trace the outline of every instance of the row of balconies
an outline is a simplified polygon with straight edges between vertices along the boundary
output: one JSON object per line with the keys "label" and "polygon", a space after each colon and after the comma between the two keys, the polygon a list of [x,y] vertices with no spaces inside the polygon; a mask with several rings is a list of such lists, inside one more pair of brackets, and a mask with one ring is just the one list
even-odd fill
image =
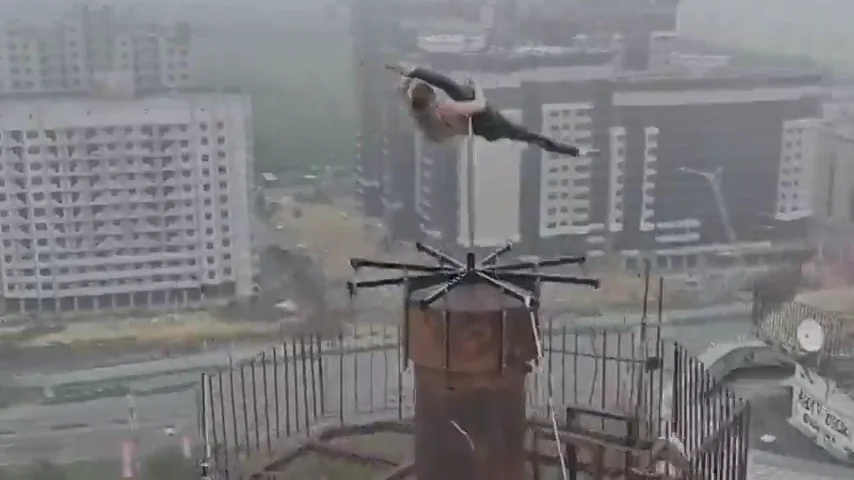
{"label": "row of balconies", "polygon": [[[15,147],[6,150],[7,154],[4,158],[2,150],[0,150],[0,159],[3,159],[7,174],[17,174],[25,176],[38,172],[46,172],[50,174],[62,174],[117,173],[129,171],[131,173],[148,171],[152,169],[173,171],[178,170],[196,169],[209,164],[215,155],[218,161],[217,166],[228,166],[229,158],[227,152],[223,150],[209,152],[203,148],[193,153],[181,153],[155,157],[148,153],[137,155],[132,152],[121,152],[121,156],[83,156],[72,158],[62,158],[58,157],[50,158],[26,158],[15,153]],[[43,169],[43,162],[47,162],[47,167]]]}
{"label": "row of balconies", "polygon": [[176,260],[131,263],[134,259],[123,258],[120,262],[106,261],[102,258],[95,258],[96,264],[70,267],[66,266],[58,267],[52,264],[46,266],[42,265],[35,266],[31,263],[21,266],[14,265],[19,257],[13,256],[14,261],[10,260],[5,266],[6,277],[33,277],[38,275],[44,277],[56,275],[70,275],[81,274],[93,271],[103,272],[108,271],[150,270],[164,268],[195,267],[199,263],[196,258]]}
{"label": "row of balconies", "polygon": [[168,244],[192,243],[197,242],[200,237],[206,240],[212,240],[219,239],[230,244],[230,240],[232,232],[229,226],[224,226],[219,229],[211,227],[199,230],[197,225],[177,224],[160,226],[149,224],[133,224],[129,222],[118,226],[108,226],[97,228],[90,225],[83,227],[65,228],[61,225],[45,225],[45,229],[27,230],[8,224],[3,227],[4,240],[21,242],[35,239],[48,242],[45,247],[52,245],[60,247],[68,247],[82,240],[75,240],[80,237],[91,239],[93,235],[105,235],[121,237],[122,241],[132,242],[140,234],[153,235],[155,240],[164,241]]}
{"label": "row of balconies", "polygon": [[[5,157],[10,158],[12,162],[23,163],[35,160],[92,161],[112,161],[121,158],[127,158],[136,159],[137,157],[152,158],[167,156],[183,156],[185,163],[190,161],[192,153],[210,154],[216,148],[223,148],[226,144],[211,145],[203,140],[196,144],[192,145],[187,141],[182,141],[169,145],[149,145],[145,142],[120,149],[103,149],[95,145],[55,147],[51,146],[45,147],[29,146],[25,152],[24,147],[15,146],[5,147]],[[220,159],[226,159],[226,152],[220,149],[217,153]]]}
{"label": "row of balconies", "polygon": [[[175,289],[199,288],[204,284],[210,284],[209,278],[198,275],[193,275],[192,277],[166,278],[155,280],[151,278],[104,280],[83,282],[40,282],[16,283],[8,286],[6,296],[13,298],[33,298],[59,296],[90,296],[152,291],[169,291]],[[215,283],[219,283],[233,280],[228,277],[219,277],[214,273]]]}
{"label": "row of balconies", "polygon": [[188,143],[199,135],[205,135],[207,133],[195,130],[175,130],[170,127],[170,131],[164,133],[156,132],[146,132],[135,129],[129,131],[117,128],[113,133],[107,133],[102,131],[88,132],[81,132],[72,130],[64,131],[47,130],[42,132],[32,131],[25,133],[21,131],[5,131],[3,136],[5,140],[2,144],[8,148],[34,147],[38,148],[53,149],[51,153],[60,148],[66,148],[84,149],[91,145],[99,148],[104,146],[111,150],[128,150],[127,144],[140,145],[144,142],[157,145],[166,144],[170,145],[184,141]]}
{"label": "row of balconies", "polygon": [[80,186],[98,187],[112,189],[166,186],[189,186],[207,183],[219,182],[227,184],[231,178],[228,174],[229,170],[227,165],[219,165],[215,170],[212,166],[202,165],[193,169],[189,169],[185,166],[180,170],[124,169],[114,167],[107,171],[75,172],[68,173],[36,171],[31,174],[7,171],[5,176],[0,173],[0,191],[16,192],[25,190],[29,191],[36,187],[45,187],[66,188]]}
{"label": "row of balconies", "polygon": [[211,183],[217,181],[227,184],[230,177],[225,173],[218,173],[228,171],[226,167],[222,167],[215,172],[208,168],[204,168],[201,172],[193,172],[186,170],[187,174],[178,175],[170,172],[151,173],[150,169],[139,173],[132,172],[125,175],[113,173],[108,176],[103,173],[76,174],[67,176],[37,174],[29,177],[21,175],[8,175],[9,182],[0,177],[0,192],[4,189],[9,192],[29,191],[34,187],[45,186],[45,179],[50,186],[58,188],[82,187],[108,189],[115,189],[157,187],[181,187],[198,185],[200,180],[204,183]]}
{"label": "row of balconies", "polygon": [[[174,248],[176,252],[185,251],[194,251],[201,241],[197,238],[179,238],[172,241],[164,242],[162,238],[138,238],[101,232],[94,232],[98,236],[93,238],[93,233],[88,233],[80,239],[72,236],[55,239],[37,238],[34,242],[30,239],[12,239],[11,247],[4,247],[4,251],[16,252],[22,254],[33,252],[83,253],[90,252],[107,254],[124,248],[148,250],[153,250],[157,248]],[[211,242],[215,247],[218,243]],[[64,243],[64,247],[59,245]]]}
{"label": "row of balconies", "polygon": [[[139,202],[130,204],[117,202],[109,205],[94,204],[85,196],[78,196],[76,200],[67,204],[54,198],[52,202],[36,201],[26,203],[17,200],[13,197],[4,202],[0,202],[0,210],[10,217],[8,223],[20,223],[39,222],[47,219],[66,222],[91,221],[95,215],[112,210],[117,215],[137,218],[143,216],[162,217],[168,215],[193,215],[200,210],[208,221],[217,217],[214,211],[217,207],[225,209],[220,211],[220,218],[227,218],[229,214],[227,201],[222,201],[216,206],[213,196],[202,197],[202,202],[186,200],[182,203],[178,201],[167,199],[160,201]],[[47,208],[52,208],[54,212],[47,212]],[[189,218],[188,222],[195,221]],[[39,206],[44,203],[49,205]]]}
{"label": "row of balconies", "polygon": [[[109,251],[97,252],[93,255],[91,250],[75,252],[71,251],[57,251],[41,254],[37,263],[31,249],[24,253],[18,252],[13,255],[5,251],[4,265],[11,268],[28,268],[28,267],[49,265],[53,268],[64,268],[87,267],[96,262],[103,265],[133,263],[135,268],[143,268],[142,263],[151,263],[177,261],[198,261],[200,255],[195,246],[175,252],[166,251],[162,248],[145,248],[129,245],[124,245],[119,248]],[[230,254],[220,252],[223,261],[230,261]]]}
{"label": "row of balconies", "polygon": [[[39,282],[47,280],[54,282],[78,282],[126,279],[144,280],[156,276],[187,276],[200,273],[205,270],[198,266],[188,266],[153,268],[146,265],[136,269],[116,269],[117,265],[113,265],[109,268],[93,267],[84,272],[66,273],[68,274],[53,273],[24,276],[11,276],[7,270],[7,283]],[[121,264],[128,267],[128,264]]]}
{"label": "row of balconies", "polygon": [[52,245],[65,246],[79,244],[84,240],[95,241],[95,235],[107,237],[118,237],[121,241],[133,243],[143,237],[139,235],[145,235],[150,239],[169,244],[196,243],[200,237],[205,240],[221,240],[230,244],[232,229],[226,225],[218,229],[213,226],[201,229],[196,225],[179,224],[160,226],[149,224],[132,224],[128,222],[120,226],[110,225],[95,227],[90,224],[83,227],[63,228],[56,226],[47,226],[46,222],[37,225],[45,227],[27,230],[8,224],[3,225],[3,238],[7,241],[15,241],[24,248],[31,248],[33,239],[40,246],[48,248]]}
{"label": "row of balconies", "polygon": [[232,266],[230,261],[216,262],[203,265],[199,262],[165,265],[161,262],[135,263],[102,263],[93,258],[91,264],[85,267],[59,267],[55,265],[39,265],[37,269],[29,265],[16,268],[9,264],[4,265],[5,278],[27,281],[27,279],[34,279],[41,280],[52,279],[56,281],[76,281],[99,280],[105,277],[110,278],[170,277],[185,275],[194,275],[202,272],[227,268],[231,270]]}
{"label": "row of balconies", "polygon": [[[207,139],[214,134],[206,123],[194,124],[167,124],[135,125],[120,127],[109,127],[77,129],[69,128],[65,129],[31,130],[11,130],[5,131],[3,137],[13,140],[13,145],[37,145],[72,144],[84,145],[84,141],[91,144],[108,143],[123,141],[151,141],[156,139],[164,141],[189,140],[199,135]],[[215,125],[219,144],[224,142],[225,123],[220,121]]]}
{"label": "row of balconies", "polygon": [[[175,216],[183,214],[193,215],[198,209],[194,202],[186,201],[182,204],[178,202],[167,201],[130,204],[116,204],[108,208],[104,206],[92,205],[87,198],[78,198],[80,206],[54,206],[50,212],[49,209],[22,203],[14,199],[6,202],[6,208],[0,208],[0,212],[14,213],[10,220],[17,220],[25,222],[40,222],[45,218],[62,221],[66,223],[74,221],[89,221],[103,212],[111,211],[116,214],[135,216],[145,215],[154,218],[161,218],[165,216]],[[205,213],[212,214],[213,205],[201,209]]]}
{"label": "row of balconies", "polygon": [[[29,290],[12,292],[7,290],[6,296],[10,298],[59,298],[84,297],[106,295],[121,295],[137,293],[144,293],[159,291],[170,291],[174,289],[195,289],[200,288],[204,285],[214,285],[233,281],[233,278],[212,278],[206,277],[202,279],[175,281],[151,282],[127,284],[100,282],[98,286],[86,287],[77,287],[72,284],[63,284],[59,290],[41,290],[34,288]],[[174,301],[181,301],[177,296]]]}

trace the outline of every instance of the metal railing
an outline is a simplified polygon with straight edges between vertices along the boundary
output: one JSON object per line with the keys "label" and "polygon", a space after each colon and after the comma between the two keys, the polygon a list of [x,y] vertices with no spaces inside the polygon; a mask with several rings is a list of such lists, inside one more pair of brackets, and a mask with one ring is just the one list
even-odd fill
{"label": "metal railing", "polygon": [[[207,455],[217,479],[241,479],[244,462],[257,455],[267,457],[325,427],[337,424],[359,423],[380,418],[408,418],[413,412],[415,393],[411,369],[402,369],[401,328],[397,326],[358,325],[336,337],[298,336],[266,350],[251,359],[202,376],[200,411],[201,434],[211,448]],[[713,379],[701,363],[676,344],[662,339],[656,325],[623,332],[573,326],[549,321],[542,326],[544,357],[540,360],[542,368],[528,378],[528,407],[530,416],[544,418],[550,396],[557,412],[587,407],[638,419],[634,434],[649,440],[672,435],[684,445],[694,478],[746,480],[750,407]],[[584,427],[605,430],[611,428],[601,417]]]}
{"label": "metal railing", "polygon": [[716,380],[703,364],[675,343],[672,347],[672,382],[670,388],[670,420],[668,424],[670,434],[681,442],[689,464],[690,479],[746,480],[748,471],[749,433],[751,412],[749,403],[739,398],[728,388]]}

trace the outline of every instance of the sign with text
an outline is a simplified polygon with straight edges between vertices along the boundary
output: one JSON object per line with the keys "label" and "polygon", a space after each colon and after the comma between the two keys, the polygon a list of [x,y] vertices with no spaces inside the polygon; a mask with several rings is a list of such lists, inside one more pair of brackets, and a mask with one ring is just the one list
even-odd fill
{"label": "sign with text", "polygon": [[841,416],[827,408],[824,402],[816,398],[802,388],[793,387],[793,419],[814,432],[825,442],[831,445],[837,445],[841,448],[850,444],[852,440],[851,427]]}

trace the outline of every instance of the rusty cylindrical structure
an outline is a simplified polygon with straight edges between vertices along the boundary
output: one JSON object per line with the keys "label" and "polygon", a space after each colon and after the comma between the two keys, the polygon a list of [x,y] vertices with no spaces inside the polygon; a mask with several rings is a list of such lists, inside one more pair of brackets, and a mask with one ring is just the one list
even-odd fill
{"label": "rusty cylindrical structure", "polygon": [[537,357],[535,334],[531,319],[531,310],[519,301],[486,284],[473,283],[458,286],[428,308],[420,304],[424,291],[413,292],[408,303],[407,340],[409,356],[413,363],[416,387],[415,424],[415,470],[418,480],[521,480],[526,477],[526,452],[524,446],[526,427],[525,379],[530,369],[529,362]]}

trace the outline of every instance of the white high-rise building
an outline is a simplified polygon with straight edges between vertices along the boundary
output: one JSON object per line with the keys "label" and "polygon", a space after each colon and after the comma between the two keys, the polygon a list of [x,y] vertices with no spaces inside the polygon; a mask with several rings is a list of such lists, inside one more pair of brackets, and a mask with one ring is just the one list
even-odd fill
{"label": "white high-rise building", "polygon": [[42,26],[34,26],[5,18],[0,20],[0,94],[54,92],[87,92],[99,88],[104,76],[118,72],[130,79],[126,86],[141,92],[184,87],[191,85],[192,56],[190,27],[186,24],[164,25],[137,22],[131,14],[118,14],[108,7],[94,9],[87,6],[77,6],[58,21]]}
{"label": "white high-rise building", "polygon": [[96,98],[12,99],[0,100],[0,286],[8,311],[45,312],[192,303],[206,297],[248,297],[253,289],[250,188],[252,175],[251,110],[249,98],[238,94],[186,93],[123,99]]}

